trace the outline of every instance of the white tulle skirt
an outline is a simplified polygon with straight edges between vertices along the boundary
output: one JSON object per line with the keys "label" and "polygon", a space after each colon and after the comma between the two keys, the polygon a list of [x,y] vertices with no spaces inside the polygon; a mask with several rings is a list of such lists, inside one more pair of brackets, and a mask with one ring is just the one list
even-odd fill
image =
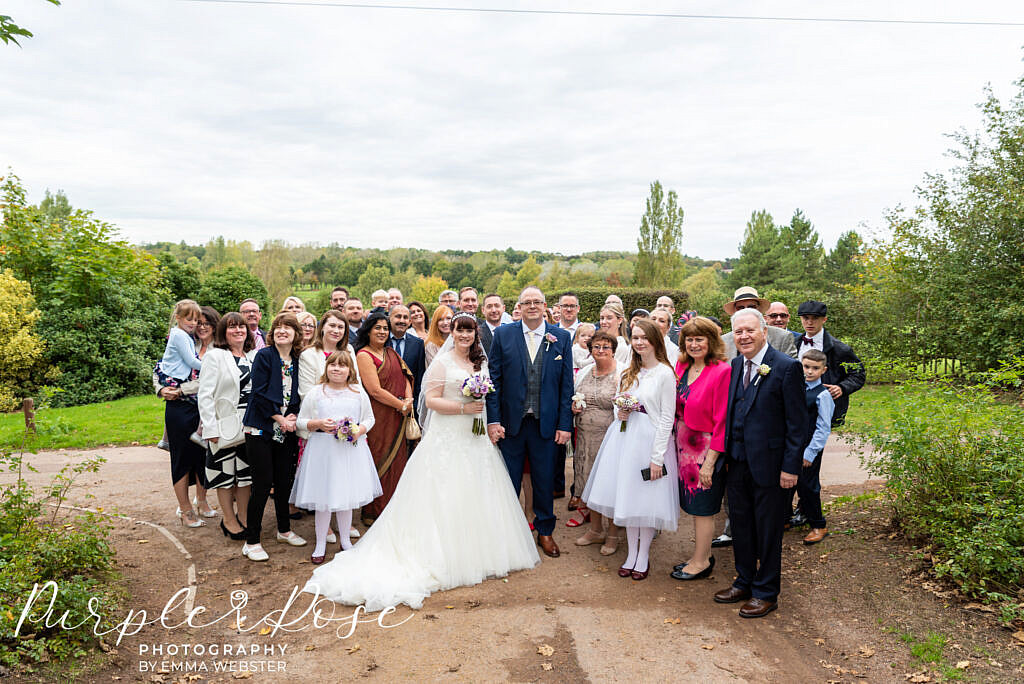
{"label": "white tulle skirt", "polygon": [[371,452],[364,437],[353,443],[335,439],[332,435],[321,432],[313,432],[308,439],[299,464],[289,501],[300,508],[319,511],[338,511],[356,509],[371,502],[383,492]]}
{"label": "white tulle skirt", "polygon": [[612,519],[618,526],[651,527],[664,530],[675,530],[680,513],[677,470],[674,440],[670,439],[664,457],[665,476],[655,481],[642,480],[641,470],[650,466],[655,431],[653,423],[646,413],[632,412],[628,420],[626,432],[620,430],[621,421],[616,418],[607,429],[581,498],[590,509]]}
{"label": "white tulle skirt", "polygon": [[512,571],[534,567],[540,562],[536,546],[501,456],[486,436],[472,435],[472,416],[434,416],[420,445],[413,452],[391,500],[377,520],[351,550],[338,553],[332,561],[316,569],[302,591],[318,593],[337,602],[352,605],[364,604],[367,611],[376,611],[403,603],[418,609],[431,592],[478,583],[490,577],[502,577]]}

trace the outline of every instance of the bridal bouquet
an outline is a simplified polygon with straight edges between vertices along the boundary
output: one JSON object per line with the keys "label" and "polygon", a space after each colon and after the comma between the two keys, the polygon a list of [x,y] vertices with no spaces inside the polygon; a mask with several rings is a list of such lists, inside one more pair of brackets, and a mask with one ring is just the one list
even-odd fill
{"label": "bridal bouquet", "polygon": [[[613,401],[615,407],[619,410],[634,411],[643,409],[638,399],[628,393],[623,393],[616,396]],[[626,431],[627,421],[621,421],[620,429],[621,433]]]}
{"label": "bridal bouquet", "polygon": [[[464,382],[462,386],[462,391],[463,395],[477,401],[484,399],[487,395],[495,391],[495,387],[489,377],[480,373],[476,373],[469,376]],[[484,418],[476,417],[473,422],[472,432],[476,435],[482,435],[486,434],[486,427]]]}
{"label": "bridal bouquet", "polygon": [[352,419],[348,417],[344,417],[337,421],[335,430],[333,432],[335,439],[339,440],[343,439],[349,443],[353,443],[357,440],[358,435],[355,431],[358,424]]}

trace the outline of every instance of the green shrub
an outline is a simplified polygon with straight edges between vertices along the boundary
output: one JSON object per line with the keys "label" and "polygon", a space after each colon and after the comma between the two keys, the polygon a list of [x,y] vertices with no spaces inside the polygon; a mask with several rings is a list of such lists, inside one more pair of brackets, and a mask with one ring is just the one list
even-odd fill
{"label": "green shrub", "polygon": [[41,314],[37,308],[28,283],[15,278],[10,271],[0,269],[0,411],[14,410],[23,398],[31,397],[46,378],[49,369],[44,355],[45,347],[43,342],[34,332],[34,327]]}
{"label": "green shrub", "polygon": [[[31,468],[24,460],[24,454],[0,453],[0,467],[18,476],[0,491],[0,653],[0,665],[33,672],[40,663],[53,663],[83,656],[98,644],[99,638],[94,634],[95,620],[89,620],[88,602],[94,597],[100,601],[96,612],[108,616],[119,597],[112,565],[114,554],[107,540],[109,527],[97,514],[89,513],[72,517],[64,515],[61,507],[78,474],[97,472],[104,458],[89,459],[61,470],[41,494],[34,491],[22,475]],[[49,581],[57,582],[58,590],[51,614],[58,617],[68,610],[67,628],[45,626],[42,621],[30,621],[42,617],[48,606],[51,592],[41,592],[16,637],[15,630],[35,585],[41,589]],[[96,631],[110,629],[109,621],[104,617]]]}
{"label": "green shrub", "polygon": [[[211,306],[223,315],[228,312],[237,311],[242,300],[252,298],[257,301],[265,316],[277,312],[270,312],[270,297],[262,281],[242,266],[227,266],[209,272],[205,277],[197,298],[198,304]],[[265,318],[264,323],[270,323]]]}
{"label": "green shrub", "polygon": [[868,462],[869,470],[886,478],[894,519],[908,536],[930,546],[937,574],[953,579],[968,596],[1010,603],[1024,588],[1024,462],[1024,411],[1018,406],[999,402],[984,385],[963,388],[917,383],[894,390],[893,418],[887,425],[861,426],[858,431],[874,446],[875,452]]}

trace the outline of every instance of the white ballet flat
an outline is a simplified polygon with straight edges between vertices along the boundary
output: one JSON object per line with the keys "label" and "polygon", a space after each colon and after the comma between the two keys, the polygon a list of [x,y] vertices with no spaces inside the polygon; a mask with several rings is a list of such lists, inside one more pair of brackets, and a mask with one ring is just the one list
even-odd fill
{"label": "white ballet flat", "polygon": [[277,542],[286,543],[293,546],[303,546],[307,544],[307,541],[296,534],[292,531],[283,534],[278,532],[276,536]]}
{"label": "white ballet flat", "polygon": [[337,543],[338,540],[337,537],[333,531],[329,531],[326,537],[326,543],[331,544]]}
{"label": "white ballet flat", "polygon": [[356,528],[352,527],[351,526],[349,533],[350,538],[358,538],[360,537],[360,533]]}
{"label": "white ballet flat", "polygon": [[260,544],[250,545],[247,543],[242,546],[242,554],[250,560],[258,562],[266,561],[270,558]]}

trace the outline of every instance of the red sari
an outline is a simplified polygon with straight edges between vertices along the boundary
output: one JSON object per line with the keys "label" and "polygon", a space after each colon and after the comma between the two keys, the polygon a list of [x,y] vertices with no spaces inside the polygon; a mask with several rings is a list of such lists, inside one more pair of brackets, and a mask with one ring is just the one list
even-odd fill
{"label": "red sari", "polygon": [[[392,407],[378,401],[371,395],[370,400],[375,420],[374,426],[367,434],[367,442],[376,465],[384,494],[362,508],[363,517],[374,520],[379,516],[393,495],[408,460],[408,447],[405,435],[408,418]],[[366,349],[361,349],[358,354],[367,354],[373,362],[382,388],[400,399],[406,398],[406,381],[413,382],[413,377],[405,363],[391,347],[385,347],[385,357],[382,361]]]}

